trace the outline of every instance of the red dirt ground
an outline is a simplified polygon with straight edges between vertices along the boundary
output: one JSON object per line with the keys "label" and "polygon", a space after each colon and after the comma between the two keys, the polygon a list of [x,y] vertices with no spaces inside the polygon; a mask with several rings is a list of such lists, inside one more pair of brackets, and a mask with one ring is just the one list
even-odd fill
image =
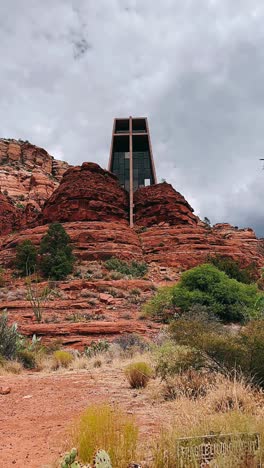
{"label": "red dirt ground", "polygon": [[164,411],[160,411],[158,403],[149,398],[148,391],[137,391],[130,389],[124,377],[122,370],[111,368],[91,370],[85,370],[51,374],[29,373],[13,376],[0,376],[0,386],[11,386],[11,393],[6,395],[0,395],[0,424],[1,430],[0,467],[7,468],[15,467],[20,468],[50,468],[56,466],[55,462],[61,454],[65,451],[67,438],[67,431],[74,418],[84,409],[92,403],[103,401],[119,404],[126,412],[135,414],[143,437],[153,441],[152,434],[157,432],[161,422],[164,418]]}

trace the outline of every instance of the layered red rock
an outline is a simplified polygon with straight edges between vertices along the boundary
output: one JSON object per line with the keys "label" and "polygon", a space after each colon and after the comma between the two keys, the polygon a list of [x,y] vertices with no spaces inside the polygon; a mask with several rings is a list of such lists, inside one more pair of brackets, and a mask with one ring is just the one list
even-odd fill
{"label": "layered red rock", "polygon": [[116,176],[109,172],[102,169],[99,165],[92,163],[83,163],[82,166],[78,166],[71,168],[64,174],[60,185],[55,191],[45,205],[43,211],[43,221],[47,222],[60,221],[58,222],[79,221],[99,221],[108,222],[128,219],[128,194],[121,188]]}
{"label": "layered red rock", "polygon": [[0,192],[0,236],[8,234],[14,230],[17,229],[20,224],[20,216],[21,214],[18,209],[14,206],[13,205],[8,197],[4,195]]}
{"label": "layered red rock", "polygon": [[29,202],[38,210],[42,207],[44,203],[50,196],[58,185],[63,174],[69,166],[66,162],[61,161],[57,161],[43,149],[24,141],[18,140],[14,140],[0,139],[0,190],[12,200],[20,209],[25,208]]}
{"label": "layered red rock", "polygon": [[207,261],[209,256],[221,255],[229,257],[237,261],[243,266],[255,263],[258,267],[262,267],[264,263],[264,254],[263,241],[257,238],[252,229],[239,229],[227,224],[217,224],[213,228],[209,228],[200,222],[197,226],[193,225],[158,226],[154,226],[139,234],[145,260],[149,263],[153,262],[163,266],[174,267],[180,272]]}
{"label": "layered red rock", "polygon": [[134,195],[134,200],[135,224],[147,227],[164,223],[171,225],[197,225],[198,219],[193,213],[193,209],[181,194],[174,189],[171,185],[165,182],[165,183],[158,184],[138,189]]}
{"label": "layered red rock", "polygon": [[[78,260],[105,260],[115,256],[125,260],[133,260],[143,261],[143,256],[139,238],[135,232],[129,227],[127,221],[122,221],[109,223],[101,222],[81,222],[63,223],[64,227],[71,239],[75,255]],[[26,229],[8,236],[0,238],[0,264],[11,266],[16,254],[16,245],[22,242],[26,239],[30,239],[37,248],[42,238],[47,231],[48,225],[38,226],[32,229]]]}

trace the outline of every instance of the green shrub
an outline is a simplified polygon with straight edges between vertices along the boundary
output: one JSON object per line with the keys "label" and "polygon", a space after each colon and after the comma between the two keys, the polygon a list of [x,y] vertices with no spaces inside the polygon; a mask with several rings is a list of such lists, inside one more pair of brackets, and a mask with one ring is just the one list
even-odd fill
{"label": "green shrub", "polygon": [[175,315],[176,311],[181,312],[185,312],[191,309],[195,305],[201,305],[207,307],[210,312],[225,322],[246,322],[248,319],[260,316],[263,310],[264,295],[258,291],[256,285],[251,285],[240,283],[234,279],[230,279],[224,272],[220,271],[213,265],[204,264],[183,273],[180,282],[170,288],[162,289],[146,304],[145,309],[146,313],[154,317],[161,317],[167,321],[169,316]]}
{"label": "green shrub", "polygon": [[31,240],[27,239],[22,242],[22,243],[17,245],[16,250],[16,256],[14,264],[20,275],[25,276],[31,275],[36,269],[37,261],[37,251]]}
{"label": "green shrub", "polygon": [[205,365],[205,361],[200,351],[200,350],[186,346],[181,345],[177,345],[169,341],[156,348],[155,354],[155,358],[156,366],[155,364],[156,375],[160,377],[164,380],[166,378],[191,369],[200,369]]}
{"label": "green shrub", "polygon": [[0,355],[7,359],[12,359],[16,357],[17,352],[19,345],[20,340],[20,336],[17,329],[17,325],[15,324],[8,326],[8,317],[6,311],[3,311],[0,316]]}
{"label": "green shrub", "polygon": [[246,350],[241,341],[238,333],[232,333],[219,322],[211,320],[206,320],[206,316],[197,316],[190,317],[187,313],[178,319],[172,322],[169,329],[171,336],[177,344],[193,347],[199,351],[205,359],[206,367],[215,368],[218,370],[228,370],[239,369],[243,364],[246,357]]}
{"label": "green shrub", "polygon": [[133,417],[124,413],[117,408],[113,408],[109,405],[104,404],[102,405],[94,405],[87,408],[81,416],[73,429],[73,440],[74,444],[77,448],[79,457],[82,462],[87,464],[93,462],[93,456],[99,447],[104,447],[110,457],[113,467],[118,468],[126,468],[136,457],[136,449],[138,434],[138,430]]}
{"label": "green shrub", "polygon": [[[182,345],[196,348],[204,356],[206,363],[206,367],[229,372],[240,371],[255,384],[262,386],[264,385],[264,363],[263,359],[264,351],[264,319],[252,320],[245,326],[236,331],[226,327],[218,322],[202,320],[198,317],[189,318],[187,314],[171,323],[169,329],[171,337],[176,344],[173,346]],[[171,353],[168,350],[167,355]]]}
{"label": "green shrub", "polygon": [[37,364],[36,359],[36,355],[34,352],[27,349],[21,349],[23,350],[19,350],[17,355],[19,360],[23,365],[26,368],[32,369],[36,367]]}
{"label": "green shrub", "polygon": [[60,280],[65,278],[73,271],[74,259],[71,246],[69,245],[70,239],[63,226],[59,223],[54,223],[49,226],[47,234],[42,238],[40,246],[40,252],[42,255],[40,265],[40,267],[45,277],[56,280]]}
{"label": "green shrub", "polygon": [[244,268],[242,268],[238,262],[229,257],[218,255],[214,256],[208,256],[208,262],[209,262],[221,271],[225,272],[229,278],[235,279],[240,282],[247,284],[254,283],[259,277],[258,269],[254,263]]}
{"label": "green shrub", "polygon": [[145,388],[147,385],[153,373],[151,368],[147,363],[143,362],[138,362],[128,365],[125,369],[125,374],[129,383],[132,389],[133,388]]}
{"label": "green shrub", "polygon": [[173,287],[163,287],[159,288],[158,292],[144,305],[143,310],[143,317],[148,317],[149,315],[152,319],[166,323],[174,316],[175,310],[174,306],[172,304]]}
{"label": "green shrub", "polygon": [[105,267],[109,270],[113,270],[118,272],[124,275],[125,276],[139,277],[143,277],[147,272],[148,268],[146,263],[141,263],[134,261],[130,263],[121,260],[113,257],[105,262]]}
{"label": "green shrub", "polygon": [[72,354],[66,351],[62,350],[58,350],[53,353],[54,367],[56,368],[60,367],[64,367],[67,368],[72,362],[74,358]]}

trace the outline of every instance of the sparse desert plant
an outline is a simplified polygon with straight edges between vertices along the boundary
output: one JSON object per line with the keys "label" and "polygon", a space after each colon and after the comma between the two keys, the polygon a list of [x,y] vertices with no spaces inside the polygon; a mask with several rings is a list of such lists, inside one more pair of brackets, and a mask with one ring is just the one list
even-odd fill
{"label": "sparse desert plant", "polygon": [[93,363],[93,367],[96,368],[100,368],[102,365],[102,361],[100,359],[96,359]]}
{"label": "sparse desert plant", "polygon": [[107,340],[99,340],[96,342],[91,342],[91,344],[90,345],[85,347],[84,351],[85,355],[89,358],[96,356],[98,354],[104,353],[109,350],[110,344]]}
{"label": "sparse desert plant", "polygon": [[172,287],[161,287],[158,291],[151,299],[144,304],[142,313],[143,317],[150,317],[154,320],[161,322],[166,323],[173,317],[175,313],[175,309],[172,303],[172,297],[173,291]]}
{"label": "sparse desert plant", "polygon": [[21,363],[15,360],[5,360],[0,366],[0,375],[13,374],[19,374],[22,372],[23,368],[23,367]]}
{"label": "sparse desert plant", "polygon": [[49,298],[52,292],[49,288],[50,287],[46,286],[42,287],[39,283],[33,283],[29,277],[26,280],[27,296],[27,300],[29,300],[36,320],[39,324],[42,320],[42,313]]}
{"label": "sparse desert plant", "polygon": [[112,463],[115,468],[127,468],[128,464],[135,458],[138,434],[138,429],[133,417],[124,413],[119,408],[113,408],[109,405],[105,404],[94,405],[87,408],[76,423],[73,429],[73,441],[77,448],[80,460],[84,463],[93,463],[94,454],[99,447],[103,447],[108,453]]}
{"label": "sparse desert plant", "polygon": [[36,354],[28,349],[22,349],[18,351],[17,355],[20,362],[22,363],[25,368],[32,369],[36,367],[37,365]]}
{"label": "sparse desert plant", "polygon": [[105,267],[109,270],[113,270],[118,272],[125,276],[139,277],[143,277],[147,272],[148,271],[148,267],[146,263],[142,263],[134,261],[130,263],[113,257],[112,258],[106,261],[105,263]]}
{"label": "sparse desert plant", "polygon": [[120,346],[123,351],[126,351],[132,348],[136,349],[140,351],[144,351],[148,349],[149,347],[148,343],[139,335],[135,333],[124,333],[119,337],[114,340],[114,344],[115,343]]}
{"label": "sparse desert plant", "polygon": [[58,350],[53,353],[54,368],[56,369],[60,367],[68,368],[74,359],[73,355],[70,353],[66,351],[62,350]]}
{"label": "sparse desert plant", "polygon": [[162,345],[155,348],[155,364],[156,375],[160,377],[163,381],[167,378],[183,372],[187,371],[191,369],[198,370],[204,367],[206,363],[204,358],[200,351],[194,348],[182,345],[177,345],[170,341],[168,341]]}
{"label": "sparse desert plant", "polygon": [[19,346],[20,336],[17,329],[17,324],[8,325],[8,316],[5,309],[0,315],[0,355],[7,359],[12,359],[16,357],[17,351]]}
{"label": "sparse desert plant", "polygon": [[110,276],[110,277],[112,280],[116,280],[116,281],[121,279],[123,278],[123,274],[117,271],[111,271]]}
{"label": "sparse desert plant", "polygon": [[214,388],[215,382],[215,375],[210,372],[203,372],[190,369],[177,375],[167,378],[163,386],[162,391],[162,395],[165,400],[173,400],[178,398],[185,397],[192,399],[202,398],[206,396],[211,388]]}
{"label": "sparse desert plant", "polygon": [[221,376],[223,375],[217,375],[216,385],[209,392],[207,400],[210,407],[217,413],[221,412],[236,411],[254,413],[259,406],[260,398],[258,402],[258,396],[263,396],[257,393],[253,386],[250,382],[247,382],[243,375],[236,375],[232,378]]}
{"label": "sparse desert plant", "polygon": [[136,362],[129,364],[125,369],[125,374],[128,381],[132,389],[133,388],[137,388],[137,389],[146,387],[153,374],[151,367],[145,362]]}

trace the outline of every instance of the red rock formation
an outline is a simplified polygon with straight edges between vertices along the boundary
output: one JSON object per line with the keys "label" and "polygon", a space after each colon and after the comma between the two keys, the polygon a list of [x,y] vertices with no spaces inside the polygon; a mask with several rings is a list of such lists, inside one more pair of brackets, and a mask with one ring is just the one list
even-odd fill
{"label": "red rock formation", "polygon": [[[121,221],[112,223],[96,222],[76,222],[63,224],[72,241],[76,257],[81,260],[105,260],[111,257],[118,257],[127,260],[136,260],[143,261],[143,257],[139,239],[137,235],[128,225],[126,221]],[[30,229],[22,230],[7,237],[0,237],[0,263],[11,266],[16,254],[16,245],[29,238],[38,247],[41,239],[49,227],[46,225]]]}
{"label": "red rock formation", "polygon": [[[44,315],[45,324],[36,324],[30,302],[26,300],[24,281],[11,287],[11,281],[1,299],[0,309],[8,308],[10,320],[17,321],[26,335],[41,334],[45,343],[56,337],[62,337],[64,344],[79,347],[90,342],[94,336],[112,338],[121,333],[129,331],[150,335],[157,330],[150,323],[138,321],[138,314],[141,306],[130,301],[127,289],[138,288],[145,299],[151,295],[153,280],[157,285],[166,280],[176,281],[182,271],[207,261],[209,255],[224,255],[239,261],[243,267],[253,262],[260,268],[264,263],[264,246],[251,229],[238,229],[226,224],[219,224],[210,229],[193,214],[193,210],[186,200],[167,183],[141,188],[134,194],[135,212],[135,230],[128,226],[128,195],[120,186],[116,177],[92,162],[68,169],[63,176],[60,184],[53,193],[65,167],[52,159],[46,152],[26,143],[0,140],[0,179],[11,192],[11,199],[0,192],[0,265],[11,268],[16,252],[16,245],[26,239],[30,239],[37,247],[48,228],[47,224],[56,221],[62,222],[71,240],[79,268],[85,268],[87,261],[95,261],[104,273],[99,278],[110,276],[103,263],[109,257],[116,257],[129,261],[134,260],[147,262],[149,266],[148,281],[142,280],[136,284],[136,280],[105,281],[94,278],[90,281],[69,278],[68,282],[55,284],[60,294],[46,304]],[[68,317],[80,313],[88,315],[89,323],[69,323]],[[110,293],[112,287],[122,290],[120,297]],[[48,198],[39,217],[39,207]],[[90,304],[91,292],[96,292]],[[10,269],[5,275],[11,277]],[[83,270],[85,279],[87,272]]]}
{"label": "red rock formation", "polygon": [[14,230],[19,226],[20,222],[20,218],[21,214],[17,208],[13,206],[9,199],[4,195],[0,192],[0,235],[4,235],[8,234]]}
{"label": "red rock formation", "polygon": [[186,226],[182,225],[174,226],[154,226],[139,234],[145,260],[149,263],[154,262],[163,266],[174,267],[179,271],[183,271],[199,264],[206,262],[209,255],[221,255],[230,257],[240,262],[241,266],[247,266],[253,262],[260,267],[264,265],[264,253],[263,242],[257,239],[253,229],[237,229],[228,224],[219,224],[211,228],[204,227],[203,222],[196,226]]}
{"label": "red rock formation", "polygon": [[27,142],[12,140],[0,139],[0,190],[11,198],[11,200],[21,208],[25,207],[29,203],[33,204],[38,211],[50,196],[58,185],[62,175],[69,166],[68,164],[62,161],[57,161],[43,149],[35,146]]}
{"label": "red rock formation", "polygon": [[120,186],[116,176],[109,172],[102,169],[99,165],[92,163],[84,163],[80,166],[70,168],[64,175],[60,185],[47,202],[43,210],[43,218],[44,222],[49,222],[58,221],[62,222],[73,221],[101,221],[106,222],[127,219],[128,195]]}
{"label": "red rock formation", "polygon": [[154,185],[138,189],[134,194],[135,216],[135,224],[143,226],[151,226],[163,223],[170,225],[197,225],[198,219],[193,213],[193,209],[181,194],[175,190],[173,188],[170,184],[164,183]]}

